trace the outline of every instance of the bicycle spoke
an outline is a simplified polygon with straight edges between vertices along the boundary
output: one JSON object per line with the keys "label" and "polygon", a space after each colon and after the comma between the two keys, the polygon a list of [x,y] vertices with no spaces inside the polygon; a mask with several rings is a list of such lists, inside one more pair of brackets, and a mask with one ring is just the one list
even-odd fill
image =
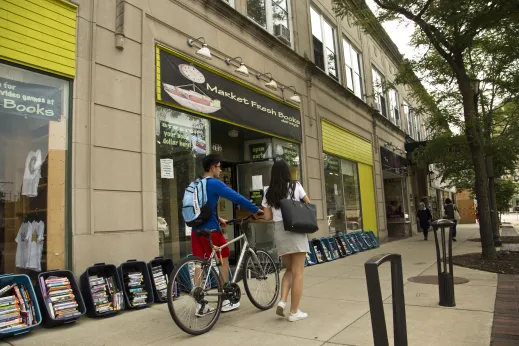
{"label": "bicycle spoke", "polygon": [[279,293],[279,274],[276,265],[268,254],[262,251],[256,252],[257,262],[253,257],[249,257],[246,263],[245,272],[246,277],[245,280],[246,290],[249,295],[249,297],[255,306],[261,309],[269,309],[275,302]]}
{"label": "bicycle spoke", "polygon": [[[187,260],[175,271],[175,275],[173,279],[176,284],[179,295],[168,301],[169,308],[173,318],[180,328],[189,333],[198,334],[205,332],[214,324],[219,313],[217,310],[219,306],[220,296],[207,296],[206,294],[211,291],[218,292],[222,288],[218,288],[220,283],[216,280],[216,274],[213,269],[200,259],[195,259],[191,260]],[[217,287],[215,288],[211,287],[214,283]]]}

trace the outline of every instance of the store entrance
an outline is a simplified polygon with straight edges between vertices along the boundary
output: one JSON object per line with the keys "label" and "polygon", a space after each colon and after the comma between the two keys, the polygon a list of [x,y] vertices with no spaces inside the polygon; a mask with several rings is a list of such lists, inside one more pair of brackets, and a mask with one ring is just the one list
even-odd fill
{"label": "store entrance", "polygon": [[[261,162],[230,162],[226,161],[222,162],[222,172],[219,179],[228,186],[260,207],[263,198],[264,187],[269,184],[271,168],[274,161],[271,159],[267,159]],[[264,221],[256,220],[251,220],[244,231],[247,235],[249,242],[258,248],[267,249],[271,252],[273,251],[273,234],[269,234],[269,229]],[[227,220],[244,217],[248,216],[250,212],[239,208],[227,199],[221,198],[218,205],[218,215]],[[235,225],[226,228],[222,230],[227,240],[229,241],[238,237],[241,233],[239,226]],[[238,260],[241,249],[241,245],[238,241],[230,246],[231,255],[229,260],[232,265],[236,265]]]}
{"label": "store entrance", "polygon": [[[271,168],[276,158],[282,158],[287,162],[291,170],[293,179],[301,181],[299,144],[275,138],[269,135],[215,120],[211,120],[175,110],[157,106],[157,126],[156,130],[157,140],[157,213],[159,236],[159,248],[160,254],[177,262],[181,259],[191,254],[191,230],[183,221],[181,208],[182,204],[183,192],[190,182],[203,174],[202,163],[204,156],[210,153],[219,155],[222,159],[222,171],[219,178],[228,186],[260,207],[263,197],[264,187],[269,185]],[[249,223],[244,231],[248,238],[251,246],[267,251],[275,259],[277,258],[274,242],[273,223],[255,220]],[[220,197],[217,208],[218,216],[228,220],[249,215],[249,210],[240,209],[229,200]],[[232,265],[236,265],[242,245],[236,242],[230,246],[231,256],[229,260]],[[237,226],[229,226],[222,231],[228,241],[234,239],[241,234]]]}

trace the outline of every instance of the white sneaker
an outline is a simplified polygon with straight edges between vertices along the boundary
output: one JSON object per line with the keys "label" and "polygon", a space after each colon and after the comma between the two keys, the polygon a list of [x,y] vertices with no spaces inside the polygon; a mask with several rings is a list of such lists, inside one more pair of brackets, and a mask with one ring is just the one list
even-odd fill
{"label": "white sneaker", "polygon": [[288,317],[288,321],[293,322],[305,319],[308,317],[308,314],[303,312],[300,310],[299,310],[294,314],[290,313]]}
{"label": "white sneaker", "polygon": [[287,304],[286,302],[280,301],[277,306],[276,313],[278,315],[284,317],[286,316],[286,312]]}
{"label": "white sneaker", "polygon": [[236,309],[239,308],[240,304],[240,302],[233,304],[228,300],[224,300],[222,304],[222,312],[228,312]]}
{"label": "white sneaker", "polygon": [[195,316],[199,317],[203,317],[207,315],[211,314],[215,312],[215,309],[206,304],[202,312],[202,308],[201,304],[197,304],[196,313],[195,311]]}

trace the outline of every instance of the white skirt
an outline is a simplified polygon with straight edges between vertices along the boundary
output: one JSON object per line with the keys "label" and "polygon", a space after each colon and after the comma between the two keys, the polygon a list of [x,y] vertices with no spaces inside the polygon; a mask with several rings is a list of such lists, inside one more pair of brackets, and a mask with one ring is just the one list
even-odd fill
{"label": "white skirt", "polygon": [[305,253],[309,252],[309,245],[307,235],[293,232],[285,231],[284,226],[282,221],[280,222],[275,222],[275,230],[274,235],[278,256],[281,256],[294,253]]}

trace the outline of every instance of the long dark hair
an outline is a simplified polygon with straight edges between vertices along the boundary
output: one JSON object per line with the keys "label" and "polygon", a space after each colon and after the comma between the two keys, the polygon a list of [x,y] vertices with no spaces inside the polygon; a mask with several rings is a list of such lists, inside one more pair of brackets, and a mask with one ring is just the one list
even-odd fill
{"label": "long dark hair", "polygon": [[268,205],[279,210],[280,206],[280,201],[287,198],[288,194],[295,191],[296,181],[292,180],[289,167],[287,163],[283,160],[277,160],[274,164],[271,170],[271,179],[269,187],[266,193],[266,200]]}

